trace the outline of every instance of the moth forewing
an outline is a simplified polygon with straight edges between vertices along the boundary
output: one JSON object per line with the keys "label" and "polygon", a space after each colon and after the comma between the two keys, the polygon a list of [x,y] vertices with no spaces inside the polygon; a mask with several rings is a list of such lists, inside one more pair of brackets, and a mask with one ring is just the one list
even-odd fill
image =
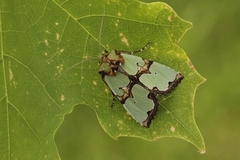
{"label": "moth forewing", "polygon": [[[139,79],[140,81],[150,89],[154,89],[159,91],[159,93],[161,93],[165,91],[167,92],[171,92],[168,90],[172,87],[169,86],[173,83],[178,83],[183,79],[183,75],[179,75],[179,73],[173,69],[167,66],[160,64],[156,62],[153,62],[151,66],[149,68],[149,74],[142,74]],[[178,75],[180,76],[177,76]]]}
{"label": "moth forewing", "polygon": [[[156,113],[158,105],[157,101],[154,97],[154,99],[149,99],[152,98],[147,95],[149,95],[149,91],[145,89],[141,86],[137,84],[135,84],[132,88],[131,90],[133,97],[128,97],[123,105],[124,107],[133,118],[139,123],[143,126],[148,128],[150,124]],[[150,112],[151,114],[151,119],[149,116]],[[154,111],[154,113],[151,112]]]}
{"label": "moth forewing", "polygon": [[131,75],[135,75],[137,73],[138,69],[137,64],[140,65],[142,65],[143,67],[144,63],[144,62],[142,58],[137,56],[126,54],[122,53],[124,54],[121,54],[124,59],[124,64],[121,65],[121,66],[123,69],[124,70],[129,74]]}
{"label": "moth forewing", "polygon": [[115,76],[113,76],[105,75],[103,79],[105,83],[106,83],[111,90],[113,94],[117,97],[129,114],[139,123],[143,126],[148,128],[150,124],[156,113],[158,104],[156,99],[154,95],[150,96],[149,97],[150,92],[141,86],[137,84],[136,83],[136,82],[129,79],[130,75],[121,73],[122,72],[116,72]]}
{"label": "moth forewing", "polygon": [[118,72],[114,75],[116,76],[111,76],[105,75],[103,79],[108,86],[111,90],[115,96],[122,96],[124,93],[125,92],[121,89],[119,88],[124,87],[128,85],[130,81],[127,76],[121,73]]}

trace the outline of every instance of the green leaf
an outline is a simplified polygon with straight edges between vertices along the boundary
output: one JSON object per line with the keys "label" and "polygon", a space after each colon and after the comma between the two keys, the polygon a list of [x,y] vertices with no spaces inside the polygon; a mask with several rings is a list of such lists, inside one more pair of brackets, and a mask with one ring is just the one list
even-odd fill
{"label": "green leaf", "polygon": [[[202,154],[205,150],[204,141],[194,119],[194,96],[197,88],[205,79],[199,75],[184,52],[177,44],[185,32],[191,27],[191,23],[184,21],[165,3],[143,3],[132,0],[100,0],[96,1],[92,0],[85,1],[81,0],[35,1],[11,1],[5,0],[0,2],[0,42],[1,46],[0,85],[0,158],[5,159],[12,159],[16,158],[27,159],[60,159],[54,140],[55,133],[62,122],[65,115],[73,110],[73,107],[79,104],[86,104],[93,108],[103,129],[112,137],[116,139],[120,136],[138,137],[151,141],[164,137],[175,137],[183,139],[194,144]],[[130,117],[118,101],[117,101],[111,109],[112,95],[109,89],[102,81],[98,72],[98,63],[95,59],[101,55],[102,51],[115,49],[119,50],[132,51],[143,47],[147,42],[151,42],[149,48],[137,55],[166,65],[182,73],[185,77],[181,84],[170,94],[164,97],[159,97],[159,110],[149,129],[143,128]],[[76,63],[80,64],[72,67]]]}

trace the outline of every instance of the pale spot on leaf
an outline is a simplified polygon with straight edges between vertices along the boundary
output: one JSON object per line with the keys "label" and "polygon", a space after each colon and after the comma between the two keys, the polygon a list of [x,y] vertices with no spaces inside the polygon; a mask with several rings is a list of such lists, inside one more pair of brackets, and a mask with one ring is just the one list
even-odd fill
{"label": "pale spot on leaf", "polygon": [[60,38],[60,34],[58,33],[56,33],[56,40],[58,41]]}
{"label": "pale spot on leaf", "polygon": [[44,42],[48,47],[49,43],[48,40],[44,40]]}
{"label": "pale spot on leaf", "polygon": [[172,21],[172,17],[170,16],[168,16],[168,21],[172,22],[170,21]]}
{"label": "pale spot on leaf", "polygon": [[9,78],[11,82],[13,78],[13,74],[11,68],[9,68]]}
{"label": "pale spot on leaf", "polygon": [[121,12],[118,12],[118,15],[119,17],[122,16]]}
{"label": "pale spot on leaf", "polygon": [[122,120],[118,120],[118,125],[122,125],[123,123],[123,121]]}
{"label": "pale spot on leaf", "polygon": [[175,132],[175,127],[171,126],[170,130],[173,132]]}
{"label": "pale spot on leaf", "polygon": [[121,41],[123,42],[128,46],[129,46],[128,39],[127,41],[126,37],[122,37]]}
{"label": "pale spot on leaf", "polygon": [[16,83],[17,85],[16,81],[13,80],[14,75],[13,74],[12,70],[11,69],[11,62],[9,62],[9,78],[15,88],[16,88]]}
{"label": "pale spot on leaf", "polygon": [[97,82],[95,81],[92,82],[94,83],[92,84],[97,85]]}
{"label": "pale spot on leaf", "polygon": [[56,66],[57,69],[59,73],[62,72],[63,68],[63,64]]}
{"label": "pale spot on leaf", "polygon": [[109,93],[109,91],[106,87],[104,91],[107,93]]}
{"label": "pale spot on leaf", "polygon": [[118,19],[116,23],[115,21],[115,26],[118,27],[119,20]]}
{"label": "pale spot on leaf", "polygon": [[121,33],[118,35],[121,37],[121,41],[124,43],[128,46],[129,46],[129,44],[127,38]]}
{"label": "pale spot on leaf", "polygon": [[61,101],[64,101],[65,99],[65,97],[62,93],[61,97]]}
{"label": "pale spot on leaf", "polygon": [[47,30],[44,32],[49,34],[51,33]]}

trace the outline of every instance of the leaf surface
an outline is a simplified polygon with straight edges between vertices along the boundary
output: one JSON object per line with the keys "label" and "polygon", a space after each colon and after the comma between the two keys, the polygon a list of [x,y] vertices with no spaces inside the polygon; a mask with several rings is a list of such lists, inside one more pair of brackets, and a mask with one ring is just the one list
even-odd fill
{"label": "leaf surface", "polygon": [[[0,45],[1,49],[0,70],[0,157],[7,159],[21,158],[26,159],[60,159],[54,140],[55,133],[62,122],[65,114],[70,113],[77,104],[86,104],[93,108],[103,129],[112,137],[116,139],[120,136],[139,137],[150,141],[165,137],[175,137],[183,139],[194,144],[202,154],[205,150],[204,141],[194,119],[194,97],[196,89],[205,80],[197,72],[184,52],[177,44],[186,31],[191,27],[191,23],[184,21],[165,3],[143,3],[131,0],[116,1],[112,0],[85,1],[79,0],[59,1],[11,1],[5,0],[0,2]],[[169,95],[162,97],[158,97],[160,105],[157,114],[149,129],[143,128],[131,118],[117,100],[111,109],[112,95],[109,89],[102,81],[98,71],[98,58],[104,50],[110,50],[114,49],[128,51],[134,51],[146,45],[150,41],[148,49],[137,55],[168,66],[182,73],[185,77],[181,84]],[[72,67],[76,63],[80,64]]]}

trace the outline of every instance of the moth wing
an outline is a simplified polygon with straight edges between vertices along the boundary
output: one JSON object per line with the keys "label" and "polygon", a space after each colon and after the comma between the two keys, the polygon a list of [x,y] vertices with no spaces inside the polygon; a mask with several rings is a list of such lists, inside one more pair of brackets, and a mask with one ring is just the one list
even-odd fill
{"label": "moth wing", "polygon": [[[149,124],[145,122],[147,119],[151,122],[152,118],[148,118],[148,112],[152,111],[156,106],[157,108],[157,102],[154,103],[154,100],[148,98],[148,96],[149,92],[141,86],[137,84],[136,84],[132,87],[131,92],[133,96],[134,97],[129,97],[124,101],[126,102],[121,102],[127,111],[136,121],[142,125],[144,124],[145,126],[146,127],[150,127],[146,125],[145,124]],[[120,99],[118,96],[122,96],[125,92],[120,88],[122,87],[126,87],[129,83],[130,81],[127,76],[121,73],[117,72],[115,76],[105,76],[104,79],[107,84],[113,93],[115,95]],[[155,110],[153,114],[154,116],[155,114]]]}
{"label": "moth wing", "polygon": [[137,64],[143,66],[144,64],[144,62],[142,58],[137,56],[126,54],[121,54],[124,59],[124,63],[121,67],[130,75],[135,75],[137,72],[138,71]]}
{"label": "moth wing", "polygon": [[164,65],[160,64],[156,62],[152,62],[154,63],[149,67],[150,74],[144,74],[140,76],[139,80],[146,86],[150,89],[153,89],[154,87],[158,87],[156,88],[161,91],[166,91],[169,87],[170,83],[175,81],[176,77],[178,73],[173,69]]}
{"label": "moth wing", "polygon": [[[142,125],[143,125],[144,121],[148,119],[148,112],[149,112],[155,108],[153,107],[157,107],[152,99],[149,99],[148,96],[149,92],[141,86],[136,84],[135,84],[132,89],[132,93],[133,97],[129,97],[125,102],[123,105],[124,107],[128,112],[136,121]],[[150,120],[151,122],[151,119]]]}
{"label": "moth wing", "polygon": [[[169,89],[170,83],[175,81],[177,76],[178,72],[171,68],[162,64],[155,62],[153,62],[150,66],[149,68],[150,74],[148,73],[142,74],[139,79],[143,84],[151,90],[152,89],[155,87],[160,91],[165,91]],[[124,65],[122,65],[122,67],[127,73],[131,75],[135,75],[137,72],[138,71],[137,64],[140,66],[144,66],[145,64],[144,60],[140,57],[132,55],[126,54],[120,54],[123,56],[125,63],[124,61]],[[181,79],[184,77],[178,77]],[[178,83],[181,81],[179,80],[177,83]]]}
{"label": "moth wing", "polygon": [[124,93],[125,92],[121,89],[118,88],[127,86],[130,81],[127,76],[119,72],[117,72],[116,71],[115,76],[109,76],[105,75],[104,78],[105,81],[113,93],[114,95],[118,96],[122,96]]}

